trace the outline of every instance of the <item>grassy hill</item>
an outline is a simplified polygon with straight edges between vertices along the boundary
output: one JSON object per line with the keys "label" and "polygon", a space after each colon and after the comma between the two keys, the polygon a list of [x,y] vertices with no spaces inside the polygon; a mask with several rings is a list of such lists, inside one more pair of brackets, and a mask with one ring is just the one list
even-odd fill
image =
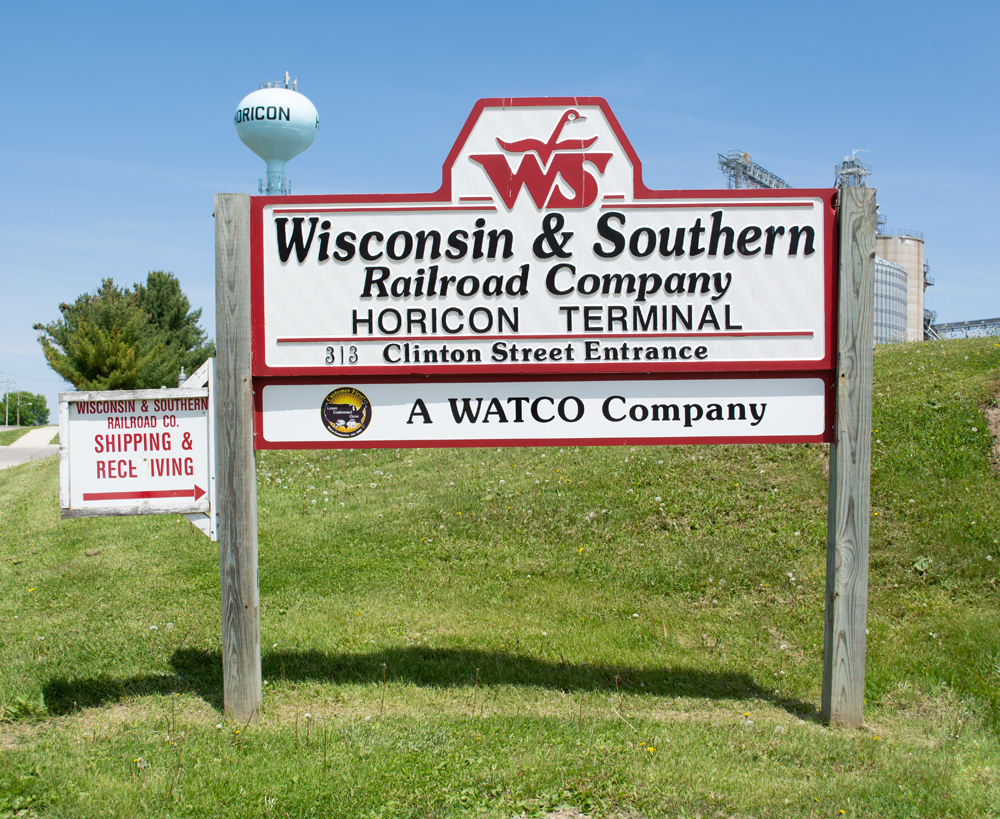
{"label": "grassy hill", "polygon": [[218,550],[182,518],[58,520],[58,469],[54,459],[0,472],[0,816],[463,816],[718,817],[1000,816],[1000,479],[985,410],[996,406],[1000,343],[982,339],[881,348],[875,354],[871,545],[865,728],[826,728],[818,716],[822,664],[827,448],[822,446],[562,448],[261,453],[258,459],[261,617],[265,712],[255,725],[221,719]]}

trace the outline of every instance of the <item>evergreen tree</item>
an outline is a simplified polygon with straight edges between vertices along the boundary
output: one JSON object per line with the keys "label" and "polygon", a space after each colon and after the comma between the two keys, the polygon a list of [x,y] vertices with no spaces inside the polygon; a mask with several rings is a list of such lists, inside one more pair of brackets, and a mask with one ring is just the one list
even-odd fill
{"label": "evergreen tree", "polygon": [[153,271],[148,274],[146,285],[136,284],[134,290],[118,288],[111,279],[105,279],[96,293],[80,295],[73,304],[60,304],[61,319],[50,323],[34,325],[49,366],[79,390],[149,389],[175,385],[182,365],[189,374],[214,353],[214,344],[205,340],[205,333],[197,324],[202,311],[191,311],[189,302],[172,273]]}
{"label": "evergreen tree", "polygon": [[163,349],[156,362],[151,368],[150,379],[158,385],[175,386],[182,366],[188,376],[216,351],[214,342],[207,341],[205,331],[198,325],[202,312],[201,308],[192,311],[190,303],[174,274],[161,271],[150,271],[145,285],[135,284],[135,292],[139,305],[149,318],[150,328],[158,342],[163,343]]}

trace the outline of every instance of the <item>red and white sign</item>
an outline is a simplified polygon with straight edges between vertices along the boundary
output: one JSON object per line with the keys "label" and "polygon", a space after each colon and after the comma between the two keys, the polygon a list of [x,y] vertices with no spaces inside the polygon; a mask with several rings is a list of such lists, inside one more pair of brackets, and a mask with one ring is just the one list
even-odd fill
{"label": "red and white sign", "polygon": [[833,190],[657,191],[644,186],[639,160],[606,102],[601,98],[482,100],[475,107],[445,163],[440,190],[424,195],[253,197],[251,210],[253,349],[254,377],[313,376],[344,382],[375,377],[491,377],[798,372],[815,373],[832,369],[834,338],[833,303],[835,258]]}
{"label": "red and white sign", "polygon": [[209,398],[207,389],[164,389],[158,390],[64,393],[60,395],[61,517],[140,514],[209,512]]}

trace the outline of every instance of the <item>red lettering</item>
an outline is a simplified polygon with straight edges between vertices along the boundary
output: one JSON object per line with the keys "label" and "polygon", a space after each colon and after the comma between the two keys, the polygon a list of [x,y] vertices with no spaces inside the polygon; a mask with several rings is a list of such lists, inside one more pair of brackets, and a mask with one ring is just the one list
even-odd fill
{"label": "red lettering", "polygon": [[[506,206],[512,208],[522,187],[526,187],[532,200],[538,208],[586,208],[595,201],[598,191],[597,177],[584,168],[584,162],[592,163],[602,175],[611,159],[612,153],[557,154],[552,157],[547,172],[543,170],[534,154],[528,153],[523,156],[516,171],[512,171],[506,156],[499,154],[487,154],[471,155],[470,159],[482,165]],[[574,193],[572,200],[562,194],[556,184],[556,176],[561,176]]]}

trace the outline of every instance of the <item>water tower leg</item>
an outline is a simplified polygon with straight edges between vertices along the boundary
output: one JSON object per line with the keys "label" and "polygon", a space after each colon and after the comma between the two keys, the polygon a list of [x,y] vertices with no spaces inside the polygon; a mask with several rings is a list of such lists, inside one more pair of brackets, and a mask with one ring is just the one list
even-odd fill
{"label": "water tower leg", "polygon": [[218,528],[220,555],[222,656],[225,713],[243,722],[257,717],[261,709],[262,695],[259,606],[257,508],[253,436],[250,319],[250,197],[238,194],[217,194],[215,198],[216,252],[216,314],[217,344],[215,385]]}

